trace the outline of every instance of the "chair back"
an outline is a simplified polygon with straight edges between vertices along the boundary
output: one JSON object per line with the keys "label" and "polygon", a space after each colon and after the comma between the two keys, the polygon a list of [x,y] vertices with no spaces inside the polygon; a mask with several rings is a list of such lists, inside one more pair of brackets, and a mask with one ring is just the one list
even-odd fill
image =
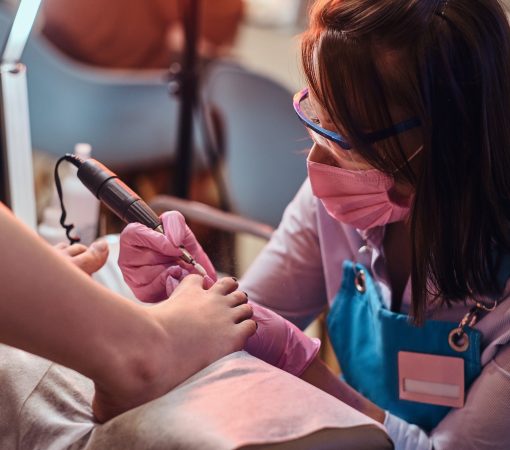
{"label": "chair back", "polygon": [[[33,147],[57,156],[73,151],[76,142],[89,142],[93,147],[93,156],[106,164],[116,168],[144,164],[172,158],[175,154],[177,139],[178,99],[169,95],[164,70],[117,70],[97,68],[77,62],[62,53],[41,34],[34,29],[23,54],[22,61],[27,67],[27,78],[32,140]],[[14,13],[5,5],[0,5],[0,42],[5,40]]]}
{"label": "chair back", "polygon": [[212,65],[204,85],[204,94],[207,104],[219,112],[224,128],[225,161],[226,179],[234,211],[242,215],[268,224],[274,227],[278,225],[285,207],[293,197],[306,177],[305,155],[311,144],[308,134],[295,115],[292,106],[292,93],[275,81],[246,69],[219,62]]}

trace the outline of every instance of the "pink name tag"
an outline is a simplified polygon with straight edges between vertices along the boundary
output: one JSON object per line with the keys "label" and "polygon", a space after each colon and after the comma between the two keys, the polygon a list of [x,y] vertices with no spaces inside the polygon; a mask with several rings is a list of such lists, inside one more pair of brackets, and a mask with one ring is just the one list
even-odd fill
{"label": "pink name tag", "polygon": [[398,355],[399,381],[399,398],[419,402],[461,408],[464,404],[464,360],[461,358],[400,351]]}

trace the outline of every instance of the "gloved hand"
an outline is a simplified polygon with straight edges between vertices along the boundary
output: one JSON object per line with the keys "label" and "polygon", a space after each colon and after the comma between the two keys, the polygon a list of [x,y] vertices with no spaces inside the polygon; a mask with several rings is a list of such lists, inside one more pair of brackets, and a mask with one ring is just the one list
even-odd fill
{"label": "gloved hand", "polygon": [[316,338],[310,338],[304,334],[301,330],[281,316],[274,312],[255,303],[248,301],[253,310],[253,314],[252,318],[257,324],[257,331],[247,341],[244,349],[254,356],[272,365],[288,372],[296,376],[300,376],[313,360],[319,351],[321,342]]}
{"label": "gloved hand", "polygon": [[[192,271],[192,267],[180,259],[179,245],[183,245],[204,268],[208,274],[204,279],[204,288],[210,287],[217,278],[214,268],[208,257],[185,222],[184,218],[180,213],[173,211],[162,214],[161,218],[165,234],[158,233],[140,224],[129,224],[120,235],[120,244],[119,265],[127,283],[140,300],[155,302],[169,297],[183,278]],[[248,339],[245,350],[268,363],[298,376],[306,369],[320,349],[320,340],[307,337],[295,326],[279,315],[253,302],[248,302],[253,308],[253,318],[258,326],[256,333]]]}
{"label": "gloved hand", "polygon": [[186,263],[180,258],[181,254],[179,246],[183,246],[188,250],[198,263],[202,265],[208,274],[204,279],[204,288],[209,288],[217,279],[214,267],[206,254],[187,225],[182,214],[176,211],[162,213],[161,219],[164,231],[164,235],[141,224],[135,223],[128,224],[122,232],[120,238],[119,264],[125,280],[138,299],[147,302],[156,302],[168,298],[183,278],[190,273],[197,273],[191,265]]}

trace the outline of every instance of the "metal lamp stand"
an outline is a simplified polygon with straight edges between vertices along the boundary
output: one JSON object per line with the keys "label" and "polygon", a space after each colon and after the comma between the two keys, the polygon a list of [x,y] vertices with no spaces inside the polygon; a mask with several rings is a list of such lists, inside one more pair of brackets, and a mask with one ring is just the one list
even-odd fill
{"label": "metal lamp stand", "polygon": [[26,77],[26,67],[21,64],[1,63],[0,68],[0,94],[1,98],[0,109],[2,132],[0,144],[1,150],[0,164],[2,168],[2,176],[1,199],[13,212],[16,216],[32,228],[36,229],[36,212],[32,157],[32,150],[30,134]]}
{"label": "metal lamp stand", "polygon": [[199,81],[197,60],[198,20],[200,0],[181,0],[185,42],[185,47],[180,67],[172,73],[172,82],[178,86],[174,90],[174,94],[180,98],[180,106],[178,126],[178,139],[176,163],[177,170],[173,188],[176,195],[182,198],[187,198],[189,194],[189,188],[192,171],[193,139],[193,118],[194,110],[197,106]]}
{"label": "metal lamp stand", "polygon": [[16,216],[34,229],[36,228],[36,212],[32,157],[26,75],[26,67],[19,62],[40,5],[40,0],[21,0],[17,12],[3,48],[0,64],[0,117],[1,121],[0,158],[1,181],[0,186],[0,200],[10,207]]}

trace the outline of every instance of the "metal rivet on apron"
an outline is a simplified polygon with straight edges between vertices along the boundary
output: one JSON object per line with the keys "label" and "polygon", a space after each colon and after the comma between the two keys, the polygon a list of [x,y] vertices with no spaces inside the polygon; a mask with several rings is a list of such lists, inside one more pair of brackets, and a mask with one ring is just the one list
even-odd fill
{"label": "metal rivet on apron", "polygon": [[358,253],[360,254],[363,254],[371,252],[373,250],[371,246],[367,244],[366,244],[362,246],[358,249]]}
{"label": "metal rivet on apron", "polygon": [[463,352],[467,350],[469,346],[469,336],[460,328],[455,328],[448,334],[448,342],[451,348],[455,351],[459,352]]}
{"label": "metal rivet on apron", "polygon": [[364,270],[358,270],[356,272],[354,281],[355,287],[358,292],[363,293],[366,291],[366,283],[365,274]]}

